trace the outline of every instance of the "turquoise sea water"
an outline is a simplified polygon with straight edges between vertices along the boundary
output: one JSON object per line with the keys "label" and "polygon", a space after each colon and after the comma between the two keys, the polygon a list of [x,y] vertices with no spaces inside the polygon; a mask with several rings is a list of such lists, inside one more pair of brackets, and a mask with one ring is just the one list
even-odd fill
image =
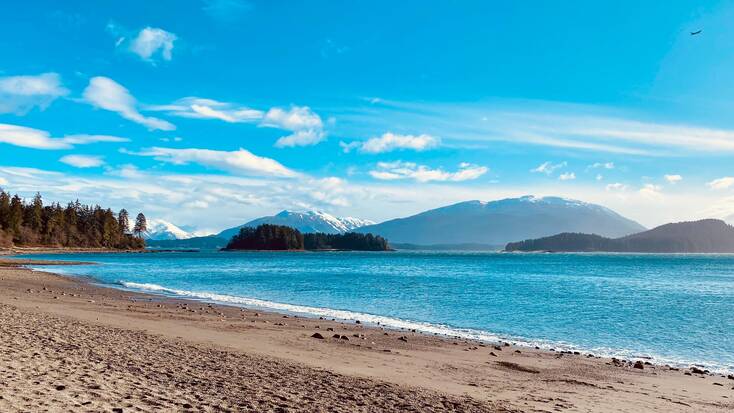
{"label": "turquoise sea water", "polygon": [[428,332],[493,340],[500,339],[548,348],[585,350],[598,355],[653,358],[655,362],[682,365],[698,364],[719,372],[734,372],[734,255],[529,254],[421,252],[365,253],[351,252],[293,253],[283,252],[114,254],[33,256],[28,258],[92,261],[98,265],[52,267],[51,271],[90,277],[115,287],[254,307],[371,322],[396,327],[416,328]]}

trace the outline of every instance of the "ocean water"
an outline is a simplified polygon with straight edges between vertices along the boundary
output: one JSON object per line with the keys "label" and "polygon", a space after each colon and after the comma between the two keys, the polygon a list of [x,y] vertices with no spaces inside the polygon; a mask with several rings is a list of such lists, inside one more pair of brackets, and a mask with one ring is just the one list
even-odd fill
{"label": "ocean water", "polygon": [[96,254],[33,256],[27,258],[91,261],[96,265],[44,267],[38,269],[71,275],[87,276],[112,287],[316,316],[322,316],[416,329],[426,332],[489,340],[503,340],[547,348],[582,350],[601,355],[628,358],[651,357],[654,362],[681,366],[698,365],[720,372],[734,372],[734,255],[538,254],[432,252],[373,253],[347,252],[238,252],[126,254]]}

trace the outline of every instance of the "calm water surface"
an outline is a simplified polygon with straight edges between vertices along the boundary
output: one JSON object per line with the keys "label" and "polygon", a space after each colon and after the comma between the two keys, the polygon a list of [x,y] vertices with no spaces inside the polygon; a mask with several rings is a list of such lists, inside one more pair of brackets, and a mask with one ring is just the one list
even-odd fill
{"label": "calm water surface", "polygon": [[55,272],[86,276],[117,287],[242,305],[386,324],[395,327],[417,328],[424,331],[493,340],[499,338],[545,347],[587,350],[599,354],[625,357],[650,356],[658,362],[682,365],[698,364],[723,372],[734,372],[734,255],[519,254],[434,252],[362,253],[335,252],[313,253],[205,252],[197,253],[115,254],[33,256],[29,258],[92,261],[99,264],[52,268]]}

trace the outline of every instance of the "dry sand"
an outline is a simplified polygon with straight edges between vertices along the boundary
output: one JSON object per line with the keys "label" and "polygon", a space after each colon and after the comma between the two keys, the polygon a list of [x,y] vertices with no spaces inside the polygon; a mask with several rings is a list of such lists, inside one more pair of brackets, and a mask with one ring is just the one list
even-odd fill
{"label": "dry sand", "polygon": [[[734,411],[734,380],[646,364],[642,370],[601,358],[434,337],[406,331],[383,330],[358,324],[298,317],[101,288],[78,280],[9,266],[0,259],[0,412],[31,411],[231,411],[308,411],[341,412],[411,411],[544,412],[567,411],[632,412],[715,412]],[[318,332],[324,339],[310,337]]]}

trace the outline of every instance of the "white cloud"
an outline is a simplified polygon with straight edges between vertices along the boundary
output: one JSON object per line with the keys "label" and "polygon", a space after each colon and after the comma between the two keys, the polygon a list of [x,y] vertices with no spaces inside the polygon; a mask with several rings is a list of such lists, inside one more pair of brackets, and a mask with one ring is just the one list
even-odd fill
{"label": "white cloud", "polygon": [[598,162],[588,166],[590,167],[588,168],[594,169],[601,168],[610,170],[615,168],[615,166],[614,162],[608,162],[602,163]]}
{"label": "white cloud", "polygon": [[716,190],[720,190],[727,189],[734,186],[734,177],[721,177],[723,178],[716,179],[705,184],[710,188]]}
{"label": "white cloud", "polygon": [[598,181],[600,181],[604,179],[603,175],[599,174],[597,174],[595,179]]}
{"label": "white cloud", "polygon": [[639,194],[649,199],[654,200],[658,200],[662,198],[662,187],[658,185],[650,184],[645,184],[642,188],[638,190]]}
{"label": "white cloud", "polygon": [[4,178],[0,177],[0,185],[7,185],[8,183],[8,181]]}
{"label": "white cloud", "polygon": [[216,119],[231,123],[250,123],[257,122],[263,118],[264,112],[254,109],[229,103],[204,98],[194,97],[185,97],[169,105],[146,106],[145,110],[164,111],[175,116],[199,119]]}
{"label": "white cloud", "polygon": [[105,135],[70,135],[60,138],[54,138],[46,131],[16,125],[6,124],[0,124],[0,143],[5,143],[17,146],[38,149],[50,150],[55,149],[69,149],[76,145],[90,144],[101,142],[125,142],[129,139]]}
{"label": "white cloud", "polygon": [[410,162],[394,161],[396,162],[377,162],[377,169],[369,172],[372,177],[382,180],[393,180],[412,179],[419,182],[440,181],[448,181],[457,182],[477,179],[488,171],[488,168],[481,166],[465,163],[459,164],[459,169],[455,172],[447,172],[441,169],[431,169],[426,166],[417,164]]}
{"label": "white cloud", "polygon": [[172,52],[174,47],[174,43],[177,39],[176,35],[159,28],[146,27],[140,31],[135,39],[133,39],[130,45],[130,50],[146,61],[152,61],[152,59],[158,52],[164,60],[170,61],[172,57]]}
{"label": "white cloud", "polygon": [[605,186],[606,191],[626,191],[628,188],[628,186],[624,184],[620,183],[613,183]]}
{"label": "white cloud", "polygon": [[318,115],[311,111],[310,107],[302,107],[294,106],[287,110],[275,107],[269,110],[265,115],[261,125],[271,127],[295,131],[305,129],[319,129],[323,127],[321,119]]}
{"label": "white cloud", "polygon": [[88,168],[99,167],[104,165],[104,161],[101,156],[79,155],[67,155],[61,158],[60,157],[60,162],[79,168]]}
{"label": "white cloud", "polygon": [[683,178],[681,175],[675,174],[666,174],[664,177],[668,183],[673,184],[675,184],[683,180]]}
{"label": "white cloud", "polygon": [[324,132],[320,130],[307,129],[294,132],[293,134],[282,137],[277,140],[275,146],[278,147],[284,147],[307,146],[314,145],[322,141],[325,136]]}
{"label": "white cloud", "polygon": [[556,164],[549,162],[545,162],[541,164],[535,168],[530,170],[530,172],[537,173],[543,173],[547,175],[550,175],[556,170],[567,166],[567,162],[564,161]]}
{"label": "white cloud", "polygon": [[362,142],[358,141],[352,142],[348,144],[343,142],[340,144],[345,153],[357,147],[362,152],[374,154],[389,152],[401,149],[406,149],[418,151],[422,151],[437,147],[440,143],[440,139],[427,134],[415,135],[402,135],[388,132],[379,137],[374,137]]}
{"label": "white cloud", "polygon": [[323,130],[323,123],[319,115],[315,113],[308,107],[303,107],[293,106],[287,110],[278,107],[272,108],[266,112],[259,126],[277,128],[292,131],[293,134],[282,137],[276,142],[276,146],[281,147],[304,146],[314,145],[322,141],[327,136]]}
{"label": "white cloud", "polygon": [[23,115],[35,107],[44,109],[59,97],[67,95],[70,92],[62,86],[60,76],[55,73],[43,73],[43,74],[32,76],[14,76],[0,77],[0,113],[14,113],[19,115]]}
{"label": "white cloud", "polygon": [[96,107],[117,113],[124,118],[143,125],[152,130],[163,130],[167,131],[176,129],[174,125],[164,120],[152,117],[145,117],[137,109],[137,103],[135,99],[126,88],[109,78],[99,76],[91,79],[83,94],[85,100]]}
{"label": "white cloud", "polygon": [[559,176],[559,180],[565,181],[570,180],[575,180],[576,178],[576,176],[574,172],[567,172],[560,175]]}
{"label": "white cloud", "polygon": [[158,161],[181,165],[190,163],[194,163],[239,174],[282,177],[294,177],[300,174],[284,166],[273,159],[257,156],[244,149],[236,151],[222,151],[192,148],[186,149],[178,149],[154,147],[136,154],[137,155],[154,157]]}

